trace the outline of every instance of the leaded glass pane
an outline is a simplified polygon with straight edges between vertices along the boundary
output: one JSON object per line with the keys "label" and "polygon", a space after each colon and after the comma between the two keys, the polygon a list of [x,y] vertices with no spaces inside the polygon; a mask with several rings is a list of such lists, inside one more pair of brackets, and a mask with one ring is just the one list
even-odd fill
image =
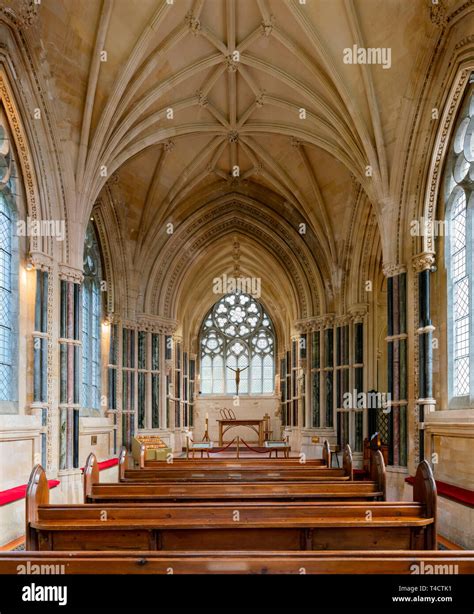
{"label": "leaded glass pane", "polygon": [[449,251],[447,255],[450,296],[449,304],[452,315],[452,321],[450,333],[450,345],[452,349],[449,353],[453,397],[469,396],[470,392],[470,369],[471,355],[470,330],[471,290],[472,238],[471,234],[472,214],[468,205],[468,198],[474,187],[474,163],[473,146],[474,124],[474,91],[472,86],[465,103],[461,109],[451,146],[451,155],[446,172],[446,197],[449,228]]}
{"label": "leaded glass pane", "polygon": [[82,289],[82,407],[99,410],[100,406],[101,384],[101,353],[100,332],[102,310],[101,299],[101,265],[99,249],[93,226],[90,224],[87,229],[84,250],[83,266],[84,270],[84,279]]}
{"label": "leaded glass pane", "polygon": [[236,378],[240,378],[239,393],[268,394],[274,391],[274,333],[271,321],[259,302],[249,295],[234,292],[225,296],[215,304],[205,318],[201,330],[200,340],[201,356],[201,393],[206,394],[237,394]]}

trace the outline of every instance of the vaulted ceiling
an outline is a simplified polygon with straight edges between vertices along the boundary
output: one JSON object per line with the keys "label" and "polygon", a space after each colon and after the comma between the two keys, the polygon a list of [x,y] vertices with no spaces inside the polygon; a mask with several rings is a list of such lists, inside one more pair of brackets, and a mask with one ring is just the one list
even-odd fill
{"label": "vaulted ceiling", "polygon": [[[361,186],[384,236],[393,218],[394,167],[399,164],[405,145],[405,101],[421,74],[436,42],[435,27],[430,17],[431,3],[424,0],[144,0],[42,0],[35,44],[54,104],[54,112],[63,147],[75,179],[76,209],[85,224],[93,205],[106,188],[117,205],[132,266],[142,274],[147,261],[151,272],[170,237],[165,226],[172,222],[174,229],[232,193],[232,203],[239,202],[239,195],[253,201],[255,209],[275,215],[298,234],[301,223],[306,225],[300,239],[313,255],[323,284],[334,294],[334,281],[344,266]],[[344,49],[354,46],[391,48],[391,66],[344,64]],[[243,246],[248,233],[250,254],[260,242],[258,226],[241,231]],[[223,266],[232,264],[232,249],[221,253]],[[259,252],[248,269],[254,274]],[[235,229],[228,228],[229,237],[235,236]]]}

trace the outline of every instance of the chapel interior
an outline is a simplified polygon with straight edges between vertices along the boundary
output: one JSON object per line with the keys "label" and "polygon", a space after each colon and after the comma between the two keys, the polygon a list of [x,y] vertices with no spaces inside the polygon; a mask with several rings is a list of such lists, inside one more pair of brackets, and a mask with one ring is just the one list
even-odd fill
{"label": "chapel interior", "polygon": [[84,505],[86,467],[98,467],[101,483],[118,483],[125,453],[129,471],[165,471],[194,465],[210,475],[221,462],[274,463],[280,472],[323,467],[333,476],[344,475],[349,456],[354,484],[369,480],[382,461],[386,502],[418,502],[415,483],[421,466],[425,482],[437,487],[437,526],[431,544],[445,552],[474,549],[474,73],[474,0],[0,0],[0,556],[42,541],[25,534],[25,497],[46,475],[50,504]]}

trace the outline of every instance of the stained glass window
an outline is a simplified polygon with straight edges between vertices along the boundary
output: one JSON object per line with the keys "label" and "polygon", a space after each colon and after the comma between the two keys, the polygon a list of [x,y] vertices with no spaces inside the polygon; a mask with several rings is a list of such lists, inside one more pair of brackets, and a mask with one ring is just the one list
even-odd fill
{"label": "stained glass window", "polygon": [[473,238],[471,230],[473,220],[474,160],[474,85],[467,94],[458,119],[452,142],[446,177],[447,227],[448,231],[447,250],[449,326],[450,398],[473,396],[471,366],[474,350],[471,343],[472,315],[472,261],[473,255],[472,244]]}
{"label": "stained glass window", "polygon": [[236,394],[236,372],[239,368],[240,377],[239,394],[271,394],[274,390],[274,358],[275,346],[273,326],[270,319],[259,302],[248,294],[234,293],[225,296],[213,306],[205,318],[201,330],[200,340],[201,358],[201,394]]}
{"label": "stained glass window", "polygon": [[100,332],[102,307],[101,296],[101,264],[99,248],[93,225],[89,224],[86,234],[84,253],[84,279],[82,289],[82,407],[100,410],[101,378],[101,355]]}

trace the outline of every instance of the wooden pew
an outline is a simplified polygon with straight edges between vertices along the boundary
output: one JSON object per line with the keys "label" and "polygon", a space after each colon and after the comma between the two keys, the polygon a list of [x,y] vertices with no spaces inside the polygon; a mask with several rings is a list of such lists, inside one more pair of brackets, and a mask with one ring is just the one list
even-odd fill
{"label": "wooden pew", "polygon": [[231,469],[223,464],[207,460],[190,461],[191,465],[182,468],[181,464],[165,463],[158,468],[129,469],[130,463],[126,451],[121,451],[119,462],[119,481],[149,481],[153,480],[166,481],[193,481],[237,481],[241,482],[270,481],[282,481],[349,480],[353,479],[352,454],[349,446],[345,446],[343,457],[343,467],[339,469],[332,469],[325,466],[307,466],[303,463],[288,467],[280,463],[281,459],[272,460],[271,468],[266,468],[266,464],[244,465],[237,469]]}
{"label": "wooden pew", "polygon": [[67,574],[169,574],[171,569],[174,574],[294,574],[301,575],[303,568],[305,573],[326,575],[335,574],[412,574],[423,569],[423,574],[474,574],[474,551],[352,551],[318,552],[314,551],[226,552],[135,552],[114,551],[68,552],[46,552],[0,552],[0,574],[21,574],[26,573],[42,575],[59,572]]}
{"label": "wooden pew", "polygon": [[87,459],[84,471],[84,502],[88,503],[140,501],[145,502],[170,501],[198,501],[207,500],[218,501],[269,500],[292,501],[329,500],[333,501],[362,500],[383,500],[385,496],[385,467],[383,461],[376,466],[378,471],[374,471],[373,480],[364,482],[344,481],[285,482],[281,484],[272,482],[247,482],[230,485],[226,482],[184,483],[177,484],[158,482],[126,482],[101,484],[97,459],[92,452]]}
{"label": "wooden pew", "polygon": [[[142,446],[140,453],[139,468],[164,468],[170,464],[182,468],[209,468],[223,466],[232,469],[243,467],[263,469],[274,469],[277,467],[323,467],[330,468],[331,458],[330,446],[326,440],[323,445],[323,454],[321,459],[306,459],[303,461],[300,457],[280,458],[258,458],[254,457],[226,458],[220,457],[216,455],[206,459],[182,458],[173,458],[171,463],[167,461],[145,460],[145,446]],[[122,448],[120,457],[127,455],[126,449]]]}
{"label": "wooden pew", "polygon": [[415,478],[414,503],[364,502],[296,502],[274,503],[227,502],[163,504],[116,504],[48,505],[48,486],[43,468],[38,465],[33,470],[28,488],[26,530],[27,548],[33,550],[201,550],[204,543],[207,550],[337,550],[358,550],[369,547],[374,550],[436,549],[436,486],[428,463],[424,460],[419,466]]}

